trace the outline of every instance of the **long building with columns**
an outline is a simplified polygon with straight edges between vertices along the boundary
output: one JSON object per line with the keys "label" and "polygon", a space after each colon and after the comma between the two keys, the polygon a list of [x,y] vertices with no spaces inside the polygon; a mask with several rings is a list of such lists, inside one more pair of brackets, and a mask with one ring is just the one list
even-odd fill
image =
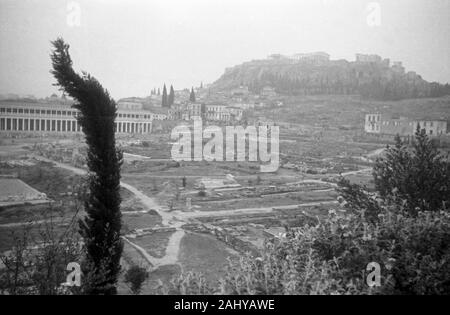
{"label": "long building with columns", "polygon": [[[0,132],[3,133],[59,133],[64,134],[79,133],[83,130],[78,123],[76,117],[79,112],[75,109],[71,108],[70,104],[29,102],[13,101],[0,101]],[[143,110],[128,110],[119,108],[115,123],[115,129],[117,133],[140,134],[151,133],[152,127],[153,113]]]}

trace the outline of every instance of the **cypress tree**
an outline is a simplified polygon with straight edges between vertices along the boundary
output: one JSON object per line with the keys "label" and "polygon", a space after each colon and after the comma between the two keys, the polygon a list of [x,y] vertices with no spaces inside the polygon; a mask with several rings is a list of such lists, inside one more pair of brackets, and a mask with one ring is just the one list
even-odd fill
{"label": "cypress tree", "polygon": [[166,107],[168,106],[167,91],[165,83],[163,87],[162,100],[162,107]]}
{"label": "cypress tree", "polygon": [[195,93],[193,87],[191,89],[189,100],[190,98],[190,102],[196,103],[194,102],[196,102],[196,98]]}
{"label": "cypress tree", "polygon": [[87,216],[79,221],[80,233],[84,240],[85,258],[82,263],[84,292],[88,294],[116,294],[117,281],[120,271],[120,258],[124,247],[120,235],[121,226],[120,197],[120,168],[123,160],[122,153],[116,146],[115,139],[114,122],[117,114],[115,102],[97,80],[89,74],[85,73],[81,75],[73,70],[69,47],[61,37],[52,42],[54,49],[51,54],[52,68],[51,72],[57,81],[57,85],[77,102],[72,107],[79,110],[78,122],[82,126],[88,148],[87,155],[87,163],[89,170],[88,184],[89,192],[85,201],[84,205]]}
{"label": "cypress tree", "polygon": [[168,106],[171,107],[174,103],[175,95],[174,90],[172,85],[171,84],[170,91],[168,99]]}

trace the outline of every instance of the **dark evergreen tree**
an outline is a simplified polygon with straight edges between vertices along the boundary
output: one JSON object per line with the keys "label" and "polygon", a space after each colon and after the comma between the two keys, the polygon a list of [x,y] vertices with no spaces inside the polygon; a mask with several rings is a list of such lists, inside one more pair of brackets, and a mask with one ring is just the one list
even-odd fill
{"label": "dark evergreen tree", "polygon": [[174,103],[175,97],[175,93],[172,85],[171,84],[170,91],[168,98],[168,106],[171,107]]}
{"label": "dark evergreen tree", "polygon": [[89,192],[84,204],[87,215],[80,223],[80,233],[83,238],[86,251],[86,256],[83,262],[83,283],[85,293],[92,294],[115,294],[117,281],[120,271],[120,258],[124,247],[120,235],[121,228],[120,195],[120,168],[122,161],[122,152],[116,147],[115,140],[114,122],[116,117],[116,104],[109,94],[94,77],[86,73],[79,75],[73,70],[71,58],[69,52],[69,45],[65,43],[63,39],[59,38],[52,42],[54,49],[51,55],[52,66],[53,70],[51,72],[57,80],[57,85],[77,102],[72,106],[80,111],[78,121],[82,127],[88,147],[87,158],[87,163],[89,170]]}
{"label": "dark evergreen tree", "polygon": [[196,102],[196,98],[195,93],[193,88],[192,86],[189,99],[191,103],[192,102],[194,103]]}
{"label": "dark evergreen tree", "polygon": [[160,90],[160,88],[158,88],[157,94],[158,96],[161,95]]}
{"label": "dark evergreen tree", "polygon": [[384,199],[390,199],[404,203],[407,208],[410,212],[415,213],[417,209],[434,211],[442,209],[448,208],[450,203],[450,164],[446,158],[440,154],[438,150],[426,134],[424,129],[417,126],[417,129],[412,147],[409,148],[397,137],[395,147],[388,147],[383,158],[378,159],[374,167],[374,178],[376,188]]}
{"label": "dark evergreen tree", "polygon": [[162,107],[167,107],[168,105],[168,99],[166,86],[165,83],[163,87],[162,100]]}

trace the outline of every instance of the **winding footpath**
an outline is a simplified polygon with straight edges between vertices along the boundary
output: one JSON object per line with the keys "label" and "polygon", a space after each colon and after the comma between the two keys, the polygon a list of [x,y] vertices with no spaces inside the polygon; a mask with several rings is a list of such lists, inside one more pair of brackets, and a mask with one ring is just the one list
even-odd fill
{"label": "winding footpath", "polygon": [[[185,222],[179,217],[172,212],[167,212],[162,206],[158,204],[156,200],[146,195],[135,187],[126,183],[121,181],[120,186],[130,191],[148,209],[144,212],[155,210],[162,219],[162,225],[166,227],[173,227],[177,230],[170,236],[164,257],[160,258],[154,257],[148,253],[145,249],[134,243],[124,235],[123,238],[126,242],[138,251],[144,259],[151,264],[153,268],[157,268],[162,265],[175,264],[178,262],[178,257],[181,241],[185,234],[185,231],[181,227]],[[86,175],[87,171],[83,169],[77,168],[67,164],[61,163],[39,156],[33,155],[32,157],[38,160],[46,162],[53,163],[56,167],[68,170],[78,175]]]}
{"label": "winding footpath", "polygon": [[[181,227],[191,219],[206,217],[213,217],[243,215],[257,214],[262,213],[269,213],[278,210],[294,210],[301,207],[327,205],[330,204],[337,204],[337,201],[326,201],[289,205],[267,207],[247,208],[227,210],[205,211],[206,212],[196,211],[191,212],[171,211],[160,205],[154,198],[148,196],[133,186],[121,181],[120,186],[128,190],[142,203],[146,210],[138,212],[145,213],[152,211],[156,211],[162,219],[162,227],[168,227],[175,228],[175,232],[170,237],[165,252],[164,256],[160,258],[150,255],[145,249],[131,241],[129,237],[123,236],[124,241],[136,250],[154,269],[166,265],[177,264],[181,241],[186,233]],[[78,175],[86,175],[88,171],[51,160],[40,156],[32,155],[33,158],[37,160],[51,163],[57,167],[70,171]],[[335,184],[318,180],[302,180],[294,183],[288,183],[291,185],[303,183],[315,183],[326,184],[335,187]],[[368,169],[347,173],[343,176],[361,172],[368,171]],[[15,226],[23,223],[11,223],[6,226]],[[136,212],[124,212],[123,214],[132,213]],[[29,222],[22,224],[30,224]]]}

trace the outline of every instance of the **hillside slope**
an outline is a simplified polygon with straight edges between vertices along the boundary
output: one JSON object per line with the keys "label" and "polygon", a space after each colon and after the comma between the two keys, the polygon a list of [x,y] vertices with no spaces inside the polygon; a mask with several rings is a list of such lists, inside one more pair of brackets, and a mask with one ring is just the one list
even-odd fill
{"label": "hillside slope", "polygon": [[408,98],[437,97],[450,94],[450,86],[437,83],[429,83],[413,72],[405,73],[401,67],[391,66],[381,63],[372,63],[350,62],[344,60],[330,61],[319,64],[300,62],[269,60],[254,60],[231,68],[227,68],[225,72],[217,81],[213,83],[212,88],[218,90],[228,90],[243,85],[247,85],[252,92],[259,93],[264,86],[274,87],[277,93],[291,95],[305,95],[338,94],[347,95],[356,94],[368,98],[383,100],[395,100]]}

